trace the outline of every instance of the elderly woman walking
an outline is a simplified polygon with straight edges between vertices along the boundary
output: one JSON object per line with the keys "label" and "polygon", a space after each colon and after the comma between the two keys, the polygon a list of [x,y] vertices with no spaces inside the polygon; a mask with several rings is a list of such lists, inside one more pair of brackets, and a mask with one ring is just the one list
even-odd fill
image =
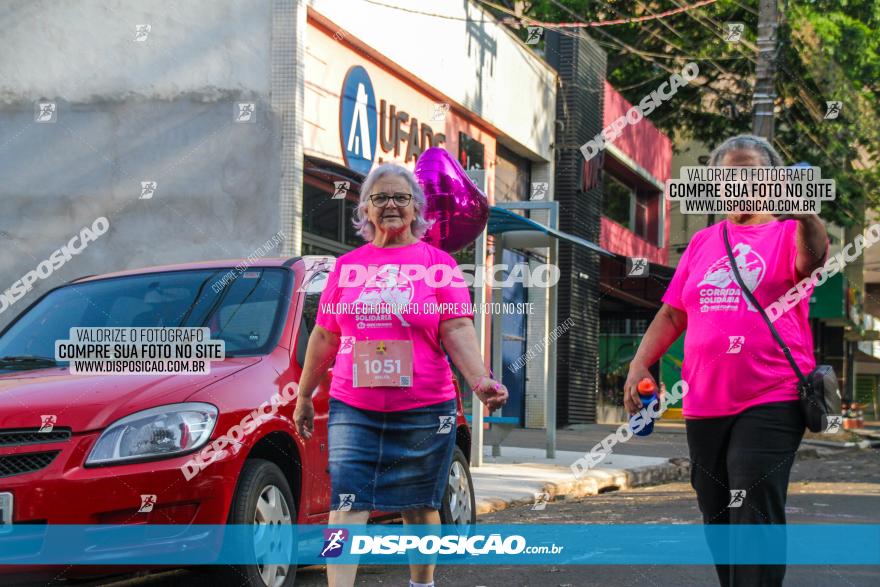
{"label": "elderly woman walking", "polygon": [[[454,449],[455,434],[437,433],[443,420],[456,417],[456,391],[444,349],[478,398],[493,411],[507,402],[507,389],[488,375],[477,341],[468,291],[462,281],[437,284],[436,276],[457,273],[457,265],[451,255],[420,240],[429,226],[423,215],[427,202],[412,172],[393,163],[378,166],[364,181],[354,223],[367,243],[339,258],[322,295],[315,328],[310,337],[294,417],[298,433],[306,439],[312,435],[314,412],[311,395],[329,364],[335,359],[328,421],[331,498],[330,525],[367,523],[370,511],[401,512],[405,524],[440,524],[439,510]],[[353,586],[357,565],[327,565],[330,587]],[[434,564],[412,564],[410,586],[433,586]],[[400,266],[423,267],[435,273],[427,280]],[[355,310],[334,315],[322,309],[336,305]]]}
{"label": "elderly woman walking", "polygon": [[[764,308],[824,263],[828,242],[823,223],[816,215],[778,216],[767,214],[734,214],[692,236],[663,299],[664,304],[649,327],[630,366],[624,392],[626,409],[632,414],[642,408],[636,387],[641,379],[652,378],[648,370],[686,329],[682,375],[689,387],[683,405],[691,463],[691,480],[705,524],[785,524],[785,506],[790,470],[806,426],[798,398],[798,379],[763,319],[740,289],[723,239],[728,238],[732,255],[744,283]],[[784,165],[780,156],[765,139],[744,134],[727,140],[711,153],[710,167],[771,167]],[[812,336],[808,320],[808,295],[774,322],[800,368],[806,373],[814,368]],[[722,586],[781,586],[785,565],[715,565]],[[764,552],[780,552],[777,545],[767,542],[757,545]]]}

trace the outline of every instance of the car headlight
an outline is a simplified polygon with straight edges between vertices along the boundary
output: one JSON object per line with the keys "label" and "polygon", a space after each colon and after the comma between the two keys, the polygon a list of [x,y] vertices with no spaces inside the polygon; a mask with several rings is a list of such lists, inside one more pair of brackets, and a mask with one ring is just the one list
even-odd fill
{"label": "car headlight", "polygon": [[210,437],[216,423],[218,410],[211,404],[191,402],[161,406],[132,414],[113,423],[102,433],[86,460],[85,465],[119,464],[129,461],[144,459],[170,457],[195,450],[205,444]]}

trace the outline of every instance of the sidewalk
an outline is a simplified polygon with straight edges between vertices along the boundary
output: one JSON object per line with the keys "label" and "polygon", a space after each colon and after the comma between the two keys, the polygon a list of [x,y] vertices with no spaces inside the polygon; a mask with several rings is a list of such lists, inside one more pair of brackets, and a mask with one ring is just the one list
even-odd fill
{"label": "sidewalk", "polygon": [[868,421],[863,428],[847,430],[841,430],[839,433],[818,435],[812,434],[808,434],[803,442],[811,445],[824,447],[843,448],[857,448],[861,449],[874,448],[880,448],[880,427],[877,422],[872,422]]}
{"label": "sidewalk", "polygon": [[[570,466],[617,426],[596,424],[558,431],[556,457],[552,460],[545,457],[544,431],[520,429],[513,431],[502,446],[500,458],[491,456],[491,446],[484,447],[483,466],[471,469],[476,495],[476,514],[480,515],[518,505],[535,504],[535,494],[548,493],[550,501],[562,498],[571,499],[599,494],[603,492],[689,479],[690,466],[683,426],[673,423],[656,426],[652,436],[632,440],[614,446],[611,453],[597,466],[587,471],[579,478],[575,477]],[[817,458],[828,450],[801,444],[797,458]]]}
{"label": "sidewalk", "polygon": [[471,469],[476,495],[476,515],[500,510],[516,505],[534,504],[536,493],[549,493],[549,500],[595,495],[601,492],[687,479],[690,467],[687,459],[672,459],[644,456],[610,455],[596,467],[586,472],[579,478],[575,477],[569,466],[582,456],[584,452],[556,451],[556,459],[548,460],[543,449],[504,446],[501,457],[491,457],[491,447],[485,447],[483,466]]}

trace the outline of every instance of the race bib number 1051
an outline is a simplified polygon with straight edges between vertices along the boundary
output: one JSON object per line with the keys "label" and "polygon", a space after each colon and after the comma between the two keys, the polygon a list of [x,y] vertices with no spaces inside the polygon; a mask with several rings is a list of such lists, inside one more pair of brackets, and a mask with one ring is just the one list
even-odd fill
{"label": "race bib number 1051", "polygon": [[413,350],[411,341],[393,340],[369,340],[355,342],[352,364],[352,379],[355,387],[408,387],[412,385]]}

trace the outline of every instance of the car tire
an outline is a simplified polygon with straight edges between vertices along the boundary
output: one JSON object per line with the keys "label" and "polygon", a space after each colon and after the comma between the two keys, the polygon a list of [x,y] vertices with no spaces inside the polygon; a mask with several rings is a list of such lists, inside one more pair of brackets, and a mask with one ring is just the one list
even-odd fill
{"label": "car tire", "polygon": [[454,525],[463,526],[476,524],[475,492],[467,458],[461,449],[456,446],[454,450],[452,461],[447,476],[447,482],[440,511],[441,523],[445,525]]}
{"label": "car tire", "polygon": [[[272,462],[262,459],[248,459],[243,467],[232,502],[228,519],[228,524],[241,525],[253,524],[260,525],[296,524],[297,518],[295,502],[288,482],[280,468]],[[297,567],[292,558],[291,564],[286,566],[276,564],[262,565],[228,565],[214,568],[213,573],[219,580],[219,585],[246,585],[250,587],[290,587],[294,584]],[[283,548],[283,542],[270,541],[270,549]],[[289,546],[292,550],[292,557],[296,554],[296,540]]]}

